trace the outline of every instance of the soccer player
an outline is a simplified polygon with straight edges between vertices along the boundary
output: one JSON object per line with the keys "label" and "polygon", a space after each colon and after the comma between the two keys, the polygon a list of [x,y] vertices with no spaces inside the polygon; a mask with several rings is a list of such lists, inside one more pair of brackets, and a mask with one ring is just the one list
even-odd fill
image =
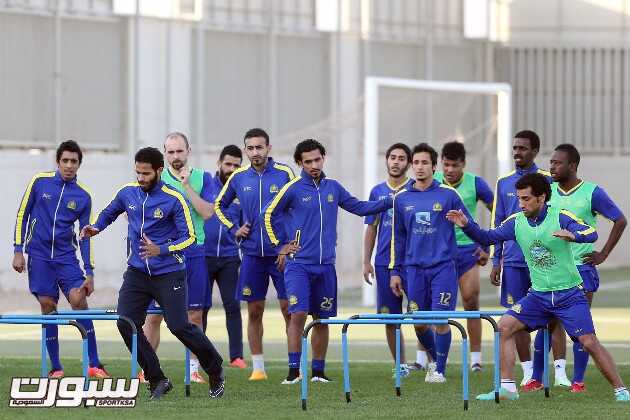
{"label": "soccer player", "polygon": [[[627,224],[627,220],[621,211],[610,198],[603,188],[593,183],[579,179],[577,173],[580,160],[580,154],[573,144],[562,144],[557,146],[550,160],[550,172],[555,182],[551,185],[552,193],[550,202],[551,206],[569,210],[588,225],[596,227],[598,214],[613,222],[613,226],[605,245],[601,251],[594,251],[593,243],[586,243],[572,244],[575,263],[583,281],[583,285],[589,305],[591,305],[594,293],[599,289],[599,278],[596,266],[604,262],[615,247],[621,236]],[[574,364],[574,374],[571,387],[571,392],[585,392],[584,376],[588,362],[588,354],[580,343],[573,343]]]}
{"label": "soccer player", "polygon": [[[455,309],[457,298],[457,268],[455,262],[458,254],[454,228],[445,218],[446,212],[453,209],[462,209],[468,213],[459,195],[455,189],[434,179],[438,156],[436,151],[425,142],[415,146],[412,152],[412,168],[416,181],[394,197],[390,266],[390,286],[395,296],[401,296],[403,289],[402,277],[406,278],[410,311],[426,310],[447,311]],[[450,325],[435,325],[435,334],[428,325],[416,325],[416,334],[430,357],[431,361],[428,366],[425,382],[434,383],[444,383],[446,379],[444,374],[451,343]]]}
{"label": "soccer player", "polygon": [[[27,270],[30,291],[39,302],[42,314],[52,314],[56,312],[60,288],[73,310],[88,310],[87,297],[94,292],[93,255],[90,241],[84,241],[78,246],[74,228],[78,220],[80,228],[90,223],[92,204],[91,193],[86,186],[77,180],[77,172],[82,162],[82,150],[74,140],[68,140],[60,144],[56,151],[57,171],[37,173],[28,185],[18,210],[14,237],[14,255],[12,265],[15,271],[21,273]],[[95,332],[92,320],[77,320],[88,331],[89,377],[106,378],[110,375],[99,361]],[[46,325],[47,340],[46,344],[52,367],[48,377],[60,378],[65,375],[59,358],[58,325]],[[77,246],[80,250],[85,272],[81,270],[76,254]],[[25,251],[28,255],[28,264],[23,256]]]}
{"label": "soccer player", "polygon": [[[212,305],[212,291],[215,281],[219,289],[225,313],[229,342],[229,348],[230,366],[238,368],[248,367],[243,359],[242,321],[241,316],[240,303],[237,297],[238,272],[240,264],[239,252],[234,233],[229,231],[215,216],[205,222],[205,255],[209,279],[209,285],[206,289],[206,295],[204,309],[204,331],[207,324],[207,314]],[[242,166],[242,153],[237,145],[228,145],[223,148],[220,154],[217,172],[213,178],[210,198],[213,203],[232,173]],[[237,198],[225,209],[225,213],[237,226],[241,224],[241,207],[239,202]]]}
{"label": "soccer player", "polygon": [[[128,222],[128,236],[130,251],[127,261],[128,266],[123,276],[123,283],[119,292],[117,308],[119,314],[128,317],[135,323],[138,333],[138,361],[150,385],[151,399],[156,400],[171,390],[173,386],[162,370],[157,356],[141,328],[145,320],[147,307],[153,298],[162,310],[169,330],[194,354],[209,377],[209,398],[220,398],[224,392],[224,380],[221,357],[212,344],[200,328],[189,322],[186,311],[187,303],[186,260],[183,253],[185,249],[195,243],[195,231],[189,208],[182,194],[159,179],[165,166],[163,156],[157,148],[148,147],[139,150],[135,156],[136,182],[125,185],[119,189],[112,200],[100,214],[94,224],[82,227],[81,238],[87,238],[99,234],[122,213],[126,211]],[[128,323],[118,320],[117,327],[130,352],[132,331]]]}
{"label": "soccer player", "polygon": [[[530,130],[523,130],[515,134],[512,145],[513,156],[516,169],[505,176],[499,178],[496,184],[491,227],[499,226],[501,222],[511,215],[520,212],[515,186],[516,182],[524,175],[530,173],[540,173],[547,177],[548,181],[552,182],[550,174],[538,168],[534,161],[540,149],[540,140],[538,135]],[[527,294],[531,284],[528,269],[521,250],[515,241],[499,242],[494,247],[494,254],[491,247],[492,262],[491,281],[495,286],[501,286],[501,305],[508,308]],[[530,349],[531,339],[530,334],[526,331],[519,331],[515,338],[516,346],[524,376],[520,384],[526,392],[532,390],[537,382],[530,382],[533,374],[533,366]],[[571,383],[566,376],[565,368],[566,364],[565,356],[566,350],[565,336],[562,328],[556,328],[552,336],[552,344],[554,356],[555,376],[555,384],[569,387]],[[543,337],[541,330],[536,337],[541,349]]]}
{"label": "soccer player", "polygon": [[[487,183],[480,177],[464,170],[466,163],[466,151],[463,144],[456,141],[444,143],[441,153],[441,160],[443,171],[437,171],[434,176],[436,180],[456,189],[471,216],[476,219],[477,202],[481,201],[491,212],[493,200],[493,193]],[[487,264],[488,254],[480,245],[475,243],[458,228],[456,228],[457,254],[457,268],[459,288],[465,311],[479,311],[479,296],[480,290],[479,267]],[[480,319],[468,319],[467,326],[471,351],[471,371],[481,371],[481,342],[482,328]]]}
{"label": "soccer player", "polygon": [[[278,193],[283,186],[295,177],[290,167],[274,161],[269,155],[271,151],[268,133],[259,128],[255,128],[246,132],[244,138],[245,152],[251,164],[236,170],[224,185],[215,202],[216,215],[230,233],[235,235],[240,244],[243,256],[239,275],[238,298],[247,302],[248,310],[248,339],[252,358],[253,370],[249,380],[255,381],[267,379],[263,354],[263,315],[270,276],[274,284],[282,313],[287,327],[289,318],[287,310],[288,306],[283,273],[277,268],[278,251],[263,233],[263,227],[259,219],[260,212]],[[239,202],[242,210],[243,223],[239,228],[225,211],[236,198]]]}
{"label": "soccer player", "polygon": [[[519,397],[514,380],[514,335],[520,331],[530,331],[544,327],[554,318],[559,319],[569,335],[580,343],[593,358],[603,375],[613,387],[616,401],[630,402],[630,396],[619,375],[613,359],[596,337],[589,306],[582,287],[582,279],[576,267],[571,243],[592,243],[598,238],[595,229],[585,224],[569,211],[546,205],[551,197],[551,188],[545,176],[537,173],[529,173],[520,178],[515,185],[521,211],[510,216],[497,228],[486,231],[479,228],[477,224],[461,212],[453,211],[448,213],[447,218],[458,226],[463,228],[464,232],[477,242],[487,245],[500,241],[515,240],[523,251],[531,277],[531,290],[508,310],[499,323],[501,346],[501,380],[500,399],[515,400]],[[494,391],[477,396],[479,400],[494,401]]]}
{"label": "soccer player", "polygon": [[[390,279],[388,266],[390,257],[392,211],[389,210],[376,215],[370,215],[365,218],[366,229],[364,234],[363,271],[364,281],[371,285],[371,278],[376,278],[377,294],[377,313],[402,313],[402,297],[395,296],[389,286]],[[403,188],[410,181],[406,174],[411,162],[411,151],[408,146],[402,143],[395,143],[388,148],[385,155],[388,175],[388,180],[376,185],[370,192],[369,201],[382,200],[392,196]],[[395,325],[387,325],[385,329],[387,341],[392,357],[395,357]],[[401,332],[401,372],[405,377],[410,373],[405,361],[404,340]],[[371,260],[375,244],[378,244],[373,267]]]}
{"label": "soccer player", "polygon": [[[301,337],[307,316],[311,314],[314,320],[337,316],[337,280],[335,268],[338,207],[342,208],[351,213],[362,216],[379,213],[391,207],[391,198],[369,202],[360,201],[354,197],[335,180],[326,177],[323,171],[326,152],[324,146],[314,139],[306,139],[295,147],[294,160],[302,169],[300,176],[287,183],[265,209],[262,215],[269,241],[280,249],[278,254],[291,254],[288,259],[280,261],[280,267],[287,266],[284,270],[289,304],[290,321],[288,335],[289,372],[282,384],[294,384],[300,380]],[[319,324],[314,327],[313,338],[312,382],[330,382],[325,373],[325,359],[329,337],[328,326]],[[287,237],[294,238],[293,242],[282,242],[280,232],[287,231]]]}
{"label": "soccer player", "polygon": [[[210,174],[201,169],[190,167],[188,161],[191,151],[187,136],[179,132],[174,132],[167,135],[164,144],[164,152],[168,166],[161,174],[161,179],[164,183],[180,192],[188,202],[195,234],[196,242],[184,250],[183,254],[186,260],[186,270],[188,309],[188,321],[203,329],[202,315],[208,279],[208,274],[204,256],[204,222],[214,214],[214,205],[210,198],[212,179]],[[160,338],[160,325],[163,319],[163,315],[149,314],[143,329],[154,350],[158,349]],[[207,382],[198,371],[199,365],[198,361],[194,356],[190,358],[190,378],[192,382],[199,383]],[[148,309],[160,308],[152,302]]]}

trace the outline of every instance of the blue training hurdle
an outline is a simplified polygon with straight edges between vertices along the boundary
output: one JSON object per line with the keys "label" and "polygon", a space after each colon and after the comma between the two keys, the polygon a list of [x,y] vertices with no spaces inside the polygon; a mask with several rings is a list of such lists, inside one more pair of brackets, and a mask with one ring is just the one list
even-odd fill
{"label": "blue training hurdle", "polygon": [[[78,329],[82,337],[82,372],[84,377],[87,378],[88,374],[88,355],[87,332],[83,326],[77,322],[73,320],[51,319],[31,318],[26,317],[22,318],[6,318],[4,315],[0,317],[0,324],[37,325],[41,325],[42,331],[41,351],[43,360],[47,360],[45,325],[71,325]],[[42,364],[41,369],[41,377],[44,378],[48,376],[47,368],[47,364]]]}
{"label": "blue training hurdle", "polygon": [[[410,325],[423,324],[442,325],[449,324],[457,327],[461,334],[462,338],[462,359],[465,363],[468,358],[468,339],[466,331],[462,325],[455,321],[447,319],[337,319],[319,319],[311,322],[305,328],[302,337],[302,351],[300,365],[300,369],[302,373],[301,390],[301,405],[303,410],[307,410],[308,384],[307,366],[308,352],[308,332],[317,324],[329,325],[374,325]],[[343,367],[344,373],[344,387],[347,391],[346,398],[349,403],[349,366],[347,362],[347,335],[342,336],[342,349],[346,349],[345,362]],[[464,403],[464,410],[468,410],[468,369],[462,369],[462,396]],[[398,327],[397,332],[397,352],[399,355],[400,349],[400,336]],[[399,357],[396,370],[399,375]],[[400,392],[400,384],[398,383],[397,391]]]}

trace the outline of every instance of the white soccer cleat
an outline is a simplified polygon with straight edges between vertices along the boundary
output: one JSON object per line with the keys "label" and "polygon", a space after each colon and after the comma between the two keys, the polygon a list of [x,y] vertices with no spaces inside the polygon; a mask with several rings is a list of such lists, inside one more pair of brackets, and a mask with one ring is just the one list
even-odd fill
{"label": "white soccer cleat", "polygon": [[520,384],[521,387],[525,386],[532,378],[533,371],[532,373],[531,371],[524,375],[524,376]]}
{"label": "white soccer cleat", "polygon": [[444,383],[446,382],[446,378],[443,374],[436,371],[429,377],[425,377],[425,382],[430,383]]}
{"label": "white soccer cleat", "polygon": [[430,383],[435,383],[434,377],[437,373],[436,368],[437,370],[437,366],[435,362],[429,362],[427,366],[427,372],[425,378],[425,382]]}
{"label": "white soccer cleat", "polygon": [[567,378],[566,373],[562,373],[562,374],[555,375],[555,377],[554,386],[559,387],[557,386],[566,387],[571,387],[572,385],[571,381]]}

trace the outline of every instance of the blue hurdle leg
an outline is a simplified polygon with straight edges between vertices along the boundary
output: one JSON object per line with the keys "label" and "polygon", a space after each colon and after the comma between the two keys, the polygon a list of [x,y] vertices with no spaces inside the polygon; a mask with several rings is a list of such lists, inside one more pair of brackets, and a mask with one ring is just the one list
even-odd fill
{"label": "blue hurdle leg", "polygon": [[186,348],[185,351],[185,393],[186,397],[190,397],[190,352],[188,348]]}
{"label": "blue hurdle leg", "polygon": [[495,401],[498,404],[500,401],[499,395],[500,389],[500,334],[497,330],[494,334],[494,379]]}
{"label": "blue hurdle leg", "polygon": [[307,408],[308,382],[307,368],[308,364],[307,362],[308,354],[308,338],[303,336],[302,339],[302,350],[300,364],[300,368],[302,377],[301,388],[301,395],[302,409],[305,411]]}
{"label": "blue hurdle leg", "polygon": [[349,354],[347,333],[343,332],[342,335],[342,357],[343,367],[344,389],[347,403],[351,402],[351,394],[349,372]]}
{"label": "blue hurdle leg", "polygon": [[46,325],[41,325],[42,329],[41,336],[41,377],[46,378],[48,374],[47,353],[47,349],[46,345],[47,339],[46,329]]}
{"label": "blue hurdle leg", "polygon": [[132,341],[131,362],[131,377],[132,379],[137,377],[137,333],[133,333],[132,336]]}
{"label": "blue hurdle leg", "polygon": [[400,328],[400,324],[397,324],[395,331],[395,371],[395,381],[396,395],[401,397],[401,387],[400,366],[400,359],[401,353],[400,344],[400,337],[401,333]]}
{"label": "blue hurdle leg", "polygon": [[83,375],[86,379],[85,383],[87,387],[88,369],[88,362],[89,358],[88,353],[88,341],[86,336],[82,341],[83,347],[82,367]]}
{"label": "blue hurdle leg", "polygon": [[468,410],[469,398],[468,392],[469,384],[468,385],[469,380],[468,357],[468,341],[466,337],[462,341],[462,377],[463,385],[462,383],[463,388],[462,392],[464,404],[464,410]]}
{"label": "blue hurdle leg", "polygon": [[544,340],[543,351],[544,358],[543,375],[543,382],[545,394],[545,397],[549,398],[549,375],[548,368],[549,360],[548,362],[549,350],[549,332],[546,327],[543,331]]}

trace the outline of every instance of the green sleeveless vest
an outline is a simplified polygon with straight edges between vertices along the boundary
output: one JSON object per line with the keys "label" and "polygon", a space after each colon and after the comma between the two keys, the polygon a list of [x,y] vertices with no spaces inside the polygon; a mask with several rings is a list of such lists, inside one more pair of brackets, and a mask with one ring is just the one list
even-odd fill
{"label": "green sleeveless vest", "polygon": [[[585,223],[595,228],[598,220],[592,211],[592,195],[597,185],[589,182],[583,182],[577,185],[569,195],[560,194],[558,183],[554,182],[551,186],[552,194],[550,205],[557,208],[569,210]],[[594,247],[593,243],[572,243],[572,245],[576,265],[584,265],[582,259],[584,255],[593,251]]]}
{"label": "green sleeveless vest", "polygon": [[[436,171],[433,178],[437,181],[455,188],[461,197],[465,206],[473,218],[476,220],[477,204],[477,195],[475,181],[475,175],[468,172],[464,172],[462,178],[457,186],[449,185],[444,179],[443,171]],[[459,227],[455,226],[455,231],[456,241],[458,246],[470,245],[474,243]]]}
{"label": "green sleeveless vest", "polygon": [[524,254],[529,270],[533,289],[542,292],[563,290],[575,287],[583,282],[575,264],[571,244],[553,236],[553,233],[561,229],[559,219],[561,210],[555,207],[549,207],[544,221],[539,226],[531,227],[522,211],[515,215],[515,234],[517,242]]}
{"label": "green sleeveless vest", "polygon": [[[195,210],[193,206],[189,204],[189,207],[196,238],[197,245],[203,245],[205,241],[204,223],[206,223],[200,214]],[[190,187],[199,195],[203,187],[203,183],[204,171],[196,168],[192,168],[191,174],[189,180]],[[174,177],[167,168],[161,173],[161,178],[163,182],[175,188],[184,195],[184,197],[188,199],[181,181]]]}

